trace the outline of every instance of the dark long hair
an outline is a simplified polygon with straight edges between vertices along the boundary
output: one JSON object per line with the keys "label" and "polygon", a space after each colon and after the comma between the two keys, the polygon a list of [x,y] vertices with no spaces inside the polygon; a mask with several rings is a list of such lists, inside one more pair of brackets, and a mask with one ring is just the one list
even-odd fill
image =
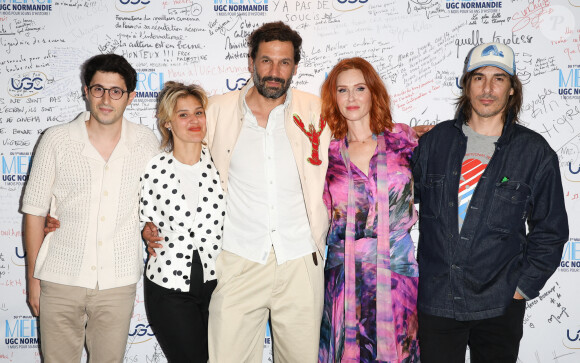
{"label": "dark long hair", "polygon": [[[509,96],[508,102],[504,111],[503,117],[504,123],[508,114],[512,115],[512,123],[520,123],[519,114],[522,106],[523,98],[523,86],[517,75],[514,75],[509,77],[511,83],[511,87],[514,90],[513,95]],[[456,108],[458,115],[460,112],[466,123],[472,115],[472,106],[470,100],[470,87],[473,76],[477,69],[466,73],[461,80],[462,92],[461,96],[456,100]]]}

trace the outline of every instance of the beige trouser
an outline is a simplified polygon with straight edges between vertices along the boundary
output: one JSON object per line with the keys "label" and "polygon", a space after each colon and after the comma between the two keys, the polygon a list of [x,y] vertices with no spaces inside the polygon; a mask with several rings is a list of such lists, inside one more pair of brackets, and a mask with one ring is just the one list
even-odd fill
{"label": "beige trouser", "polygon": [[85,339],[90,363],[118,363],[123,361],[131,318],[135,300],[136,284],[105,290],[83,288],[41,281],[40,312],[40,340],[44,363],[76,363],[80,362]]}
{"label": "beige trouser", "polygon": [[262,362],[266,324],[269,316],[271,320],[274,359],[276,363],[314,363],[318,361],[319,335],[323,304],[323,261],[317,253],[318,265],[314,264],[312,254],[278,265],[273,249],[266,264],[262,265],[245,259],[227,251],[222,251],[218,258],[216,268],[218,284],[212,296],[209,309],[209,354],[211,363],[231,363]]}

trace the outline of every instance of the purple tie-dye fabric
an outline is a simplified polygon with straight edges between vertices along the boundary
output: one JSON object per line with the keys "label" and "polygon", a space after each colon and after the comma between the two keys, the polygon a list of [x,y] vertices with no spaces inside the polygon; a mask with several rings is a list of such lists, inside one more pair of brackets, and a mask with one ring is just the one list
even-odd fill
{"label": "purple tie-dye fabric", "polygon": [[[416,137],[412,129],[405,125],[395,124],[392,131],[379,136],[378,149],[384,149],[384,154],[376,151],[370,162],[368,177],[350,162],[352,181],[344,161],[348,157],[346,140],[332,140],[329,151],[329,161],[324,198],[332,218],[328,241],[329,248],[325,276],[325,299],[319,357],[319,362],[339,362],[355,359],[361,362],[419,362],[419,354],[417,338],[417,317],[416,306],[418,271],[414,255],[414,247],[408,232],[417,219],[413,202],[411,174],[409,164],[413,149],[417,144]],[[377,252],[379,229],[387,231],[391,255],[379,259],[381,247]],[[349,184],[353,191],[350,211],[355,217],[349,234],[355,234],[351,239],[347,237]],[[380,199],[386,199],[386,193],[376,193],[388,188],[388,210],[379,215]],[[345,283],[345,265],[354,265],[354,276],[349,266]],[[377,282],[390,276],[390,288],[388,281]],[[383,163],[386,168],[384,172],[379,172]],[[381,265],[389,269],[390,274],[383,270]],[[379,227],[379,220],[387,224]],[[353,239],[354,243],[344,242]],[[345,312],[345,301],[348,308]]]}

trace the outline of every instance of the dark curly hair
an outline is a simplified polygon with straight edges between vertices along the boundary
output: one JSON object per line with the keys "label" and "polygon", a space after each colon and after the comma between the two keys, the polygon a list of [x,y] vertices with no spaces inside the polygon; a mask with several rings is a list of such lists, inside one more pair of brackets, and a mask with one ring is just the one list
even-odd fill
{"label": "dark curly hair", "polygon": [[100,54],[92,57],[85,62],[82,67],[82,76],[86,87],[90,87],[90,82],[97,71],[113,73],[118,73],[124,80],[129,93],[134,91],[136,87],[137,77],[137,72],[122,55],[112,54]]}
{"label": "dark curly hair", "polygon": [[301,57],[300,53],[301,51],[302,40],[301,36],[287,25],[280,21],[276,22],[266,23],[252,32],[248,38],[248,42],[251,60],[255,60],[258,49],[261,42],[268,42],[277,40],[284,42],[288,41],[292,42],[294,49],[294,63],[298,64]]}

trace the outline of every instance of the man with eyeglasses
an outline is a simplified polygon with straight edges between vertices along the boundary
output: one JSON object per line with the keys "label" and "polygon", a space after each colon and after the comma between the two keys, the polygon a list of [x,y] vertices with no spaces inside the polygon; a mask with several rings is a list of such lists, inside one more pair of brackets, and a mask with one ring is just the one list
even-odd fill
{"label": "man with eyeglasses", "polygon": [[[91,362],[122,362],[135,299],[136,285],[142,274],[143,262],[138,213],[139,178],[149,160],[158,152],[158,140],[149,128],[129,122],[123,116],[125,110],[135,97],[136,71],[123,57],[111,53],[91,57],[83,66],[84,92],[89,108],[70,123],[52,127],[45,131],[37,147],[23,199],[21,211],[25,214],[25,241],[27,265],[28,299],[33,315],[40,317],[40,334],[41,348],[45,363],[79,362],[85,343]],[[44,236],[45,219],[48,212],[61,221],[60,228]]]}

